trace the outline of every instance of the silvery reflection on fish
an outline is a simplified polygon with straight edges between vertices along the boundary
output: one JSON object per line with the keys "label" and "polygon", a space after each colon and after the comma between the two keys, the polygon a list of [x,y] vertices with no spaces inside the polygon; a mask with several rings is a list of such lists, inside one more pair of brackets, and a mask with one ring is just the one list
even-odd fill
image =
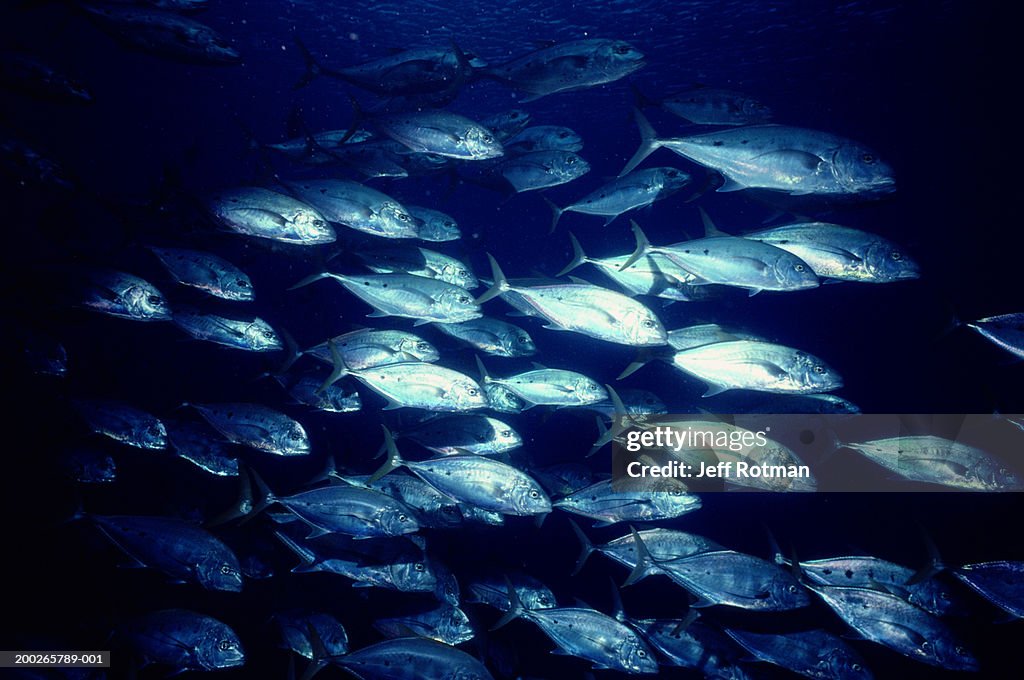
{"label": "silvery reflection on fish", "polygon": [[998,347],[1024,359],[1024,313],[1012,313],[984,318],[966,324]]}
{"label": "silvery reflection on fish", "polygon": [[407,438],[436,453],[443,455],[455,455],[462,452],[467,452],[480,455],[494,455],[514,450],[522,445],[522,439],[518,432],[505,422],[491,417],[474,414],[456,414],[425,418],[420,422],[395,431],[394,435],[396,439]]}
{"label": "silvery reflection on fish", "polygon": [[583,139],[573,130],[564,126],[543,125],[526,128],[504,143],[505,150],[507,155],[514,155],[523,154],[546,150],[557,150],[575,152],[582,150],[583,146]]}
{"label": "silvery reflection on fish", "polygon": [[536,353],[536,347],[531,337],[527,331],[511,323],[491,317],[479,317],[481,318],[455,323],[434,323],[437,329],[488,355],[506,357],[518,357],[531,356]]}
{"label": "silvery reflection on fish", "polygon": [[129,646],[138,659],[145,663],[159,664],[176,672],[220,670],[242,666],[246,659],[242,645],[236,633],[226,624],[210,616],[185,609],[168,609],[137,616],[119,626],[115,638]]}
{"label": "silvery reflection on fish", "polygon": [[475,632],[469,618],[459,607],[448,604],[443,604],[437,607],[427,610],[394,617],[377,619],[373,624],[374,628],[389,638],[398,638],[409,637],[410,632],[418,636],[453,646],[467,642],[473,639]]}
{"label": "silvery reflection on fish", "polygon": [[316,245],[336,241],[336,236],[326,217],[315,208],[289,195],[257,187],[243,187],[215,193],[207,203],[210,216],[226,229],[240,234],[298,245]]}
{"label": "silvery reflection on fish", "polygon": [[87,274],[87,282],[80,294],[80,305],[85,308],[115,317],[139,321],[159,321],[172,319],[169,305],[163,294],[147,281],[127,273],[105,270],[97,270]]}
{"label": "silvery reflection on fish", "polygon": [[407,209],[417,222],[414,226],[415,232],[414,238],[431,242],[445,242],[459,240],[461,236],[461,231],[455,219],[443,212],[430,208],[412,205]]}
{"label": "silvery reflection on fish", "polygon": [[553,231],[564,212],[573,212],[606,217],[606,226],[623,213],[650,205],[671,195],[690,183],[692,177],[683,171],[670,167],[658,167],[640,170],[612,180],[599,188],[573,203],[561,208],[549,202],[553,215],[551,230]]}
{"label": "silvery reflection on fish", "polygon": [[76,399],[74,403],[75,409],[93,432],[104,435],[124,444],[145,449],[163,449],[167,447],[167,431],[161,420],[147,412],[120,401],[97,399]]}
{"label": "silvery reflection on fish", "polygon": [[436,348],[424,339],[407,331],[364,328],[337,336],[328,341],[308,349],[304,353],[331,365],[333,360],[329,343],[333,344],[345,365],[351,369],[360,370],[390,363],[397,363],[414,359],[421,362],[432,363],[441,358]]}
{"label": "silvery reflection on fish", "polygon": [[149,248],[178,283],[199,289],[213,296],[229,300],[242,301],[251,301],[254,297],[253,284],[248,276],[233,264],[218,256],[208,252],[177,248],[165,248],[151,247]]}
{"label": "silvery reflection on fish", "polygon": [[215,404],[190,404],[208,423],[225,437],[228,441],[271,454],[286,456],[306,455],[310,453],[311,447],[309,437],[301,424],[280,412],[262,405],[249,403],[217,403]]}
{"label": "silvery reflection on fish", "polygon": [[370,269],[377,274],[402,273],[440,280],[467,289],[475,289],[479,284],[470,267],[458,259],[433,250],[411,245],[398,245],[394,246],[359,250],[354,254]]}
{"label": "silvery reflection on fish", "polygon": [[230,318],[204,312],[191,308],[184,307],[174,310],[173,323],[195,339],[252,352],[271,352],[283,349],[282,343],[275,330],[265,321],[258,317],[247,319]]}
{"label": "silvery reflection on fish", "polygon": [[386,238],[417,238],[416,216],[398,201],[379,191],[358,183],[339,179],[321,179],[286,182],[284,186],[298,198],[312,206],[322,215],[322,219],[366,233]]}

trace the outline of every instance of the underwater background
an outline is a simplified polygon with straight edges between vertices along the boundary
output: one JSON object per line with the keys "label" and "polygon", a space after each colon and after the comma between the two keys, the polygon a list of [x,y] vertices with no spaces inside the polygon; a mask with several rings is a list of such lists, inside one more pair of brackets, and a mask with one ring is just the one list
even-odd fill
{"label": "underwater background", "polygon": [[[242,593],[205,591],[193,584],[170,584],[152,569],[122,569],[120,553],[85,522],[68,521],[78,508],[97,515],[156,515],[210,520],[238,498],[238,478],[208,476],[167,452],[125,448],[88,432],[71,404],[77,398],[119,399],[159,416],[187,414],[181,404],[246,401],[279,408],[302,422],[313,444],[310,456],[290,459],[239,451],[274,490],[297,490],[322,471],[330,454],[344,470],[365,475],[378,468],[383,402],[363,387],[360,413],[321,413],[291,404],[278,384],[257,377],[280,366],[280,355],[241,352],[190,339],[168,323],[137,323],[91,313],[76,306],[67,274],[83,267],[105,267],[144,277],[175,302],[258,316],[293,335],[302,348],[367,324],[419,332],[440,349],[444,365],[476,376],[473,352],[433,329],[401,319],[367,320],[368,306],[329,281],[289,292],[295,282],[322,269],[358,271],[346,252],[366,243],[345,233],[323,253],[267,247],[265,242],[219,232],[201,209],[203,196],[227,187],[274,184],[274,177],[362,177],[347,168],[302,168],[252,147],[285,140],[296,109],[309,130],[346,129],[354,117],[349,93],[369,107],[379,98],[325,76],[295,90],[305,68],[295,35],[324,63],[337,67],[359,64],[408,47],[456,45],[495,65],[548,43],[600,37],[627,41],[645,54],[645,67],[620,81],[524,103],[515,88],[486,78],[466,82],[448,108],[475,120],[521,107],[535,124],[566,125],[580,134],[591,173],[544,194],[562,206],[617,175],[639,144],[631,85],[653,99],[699,85],[743,92],[772,107],[774,122],[828,131],[866,143],[894,168],[898,190],[880,200],[839,206],[779,201],[747,192],[678,194],[605,225],[592,216],[566,213],[550,234],[551,212],[534,191],[510,197],[452,173],[365,182],[403,202],[440,209],[458,220],[462,240],[437,245],[486,277],[490,252],[510,277],[556,274],[573,256],[567,233],[573,232],[591,256],[627,253],[634,245],[628,219],[637,219],[653,244],[701,236],[700,206],[729,234],[760,228],[781,210],[867,230],[898,242],[920,265],[921,279],[880,285],[848,283],[789,293],[737,294],[655,308],[668,329],[709,321],[740,329],[821,356],[845,378],[839,394],[867,413],[1024,413],[1020,364],[957,322],[1019,310],[1019,229],[1012,173],[1006,171],[1014,115],[997,53],[997,19],[976,3],[676,2],[341,3],[214,0],[196,19],[217,30],[241,56],[241,64],[212,66],[183,63],[124,48],[97,28],[70,3],[32,3],[3,10],[4,46],[37,55],[88,85],[93,101],[84,107],[3,91],[0,129],[64,167],[71,188],[5,180],[4,307],[16,345],[26,333],[56,338],[67,350],[67,373],[62,378],[35,374],[18,347],[8,380],[10,444],[5,454],[8,546],[3,559],[7,597],[0,647],[12,649],[119,649],[110,632],[142,613],[179,606],[214,616],[234,628],[246,652],[246,665],[219,673],[223,677],[286,677],[289,653],[278,648],[270,617],[299,606],[333,613],[344,626],[353,651],[382,640],[372,622],[431,602],[429,595],[352,587],[340,575],[288,573],[297,560],[272,537],[266,518],[214,530],[242,553],[259,556],[273,577],[246,580]],[[706,536],[734,550],[770,558],[768,531],[802,560],[845,554],[872,555],[916,568],[927,564],[929,538],[948,564],[1024,559],[1018,518],[1024,506],[1019,494],[907,493],[796,494],[708,493],[699,511],[656,524]],[[472,525],[426,532],[433,557],[453,571],[462,586],[483,571],[524,571],[546,584],[564,607],[577,600],[611,614],[613,580],[620,585],[629,571],[598,555],[571,576],[580,548],[564,513],[555,512],[539,526],[529,517],[508,517],[504,527]],[[482,659],[494,677],[585,678],[590,662],[551,654],[554,644],[523,620],[489,633],[497,612],[467,603],[477,637],[460,648]],[[591,411],[538,408],[506,418],[525,439],[511,460],[525,470],[583,459],[598,434]],[[484,358],[493,374],[528,369],[532,360],[582,372],[602,384],[614,382],[636,350],[528,324],[539,351],[529,359]],[[249,273],[257,293],[255,301],[233,306],[176,286],[146,245],[189,247],[218,253]],[[980,659],[979,677],[1014,677],[1022,626],[943,573],[969,610],[946,621]],[[770,632],[813,626],[841,634],[848,630],[829,608],[815,600],[810,608],[781,614],[705,608],[700,621]],[[699,382],[658,364],[620,382],[657,393],[672,414],[721,409]],[[665,578],[650,578],[622,591],[627,616],[683,618],[688,594]],[[58,455],[87,443],[114,456],[118,479],[104,485],[78,485],[59,474]],[[953,676],[869,642],[852,642],[877,678],[925,678]],[[645,111],[659,135],[678,135],[687,125],[662,110]],[[662,149],[648,163],[698,172],[697,166]],[[775,665],[744,664],[751,677],[796,677]],[[593,530],[583,526],[595,544],[626,534],[625,525]],[[608,449],[587,461],[599,473],[611,472]],[[661,666],[665,677],[699,677],[697,671]],[[109,677],[126,677],[116,652]],[[320,677],[345,677],[344,670],[328,666]],[[583,267],[573,273],[606,285]]]}

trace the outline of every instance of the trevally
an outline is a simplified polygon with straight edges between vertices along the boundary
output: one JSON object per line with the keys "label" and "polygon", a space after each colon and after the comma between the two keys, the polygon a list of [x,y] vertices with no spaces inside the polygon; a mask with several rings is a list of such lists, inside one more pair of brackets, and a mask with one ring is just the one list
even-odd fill
{"label": "trevally", "polygon": [[546,125],[542,126],[533,126],[526,128],[503,144],[507,155],[525,154],[545,150],[559,150],[573,152],[577,152],[583,149],[583,140],[575,131],[566,127]]}
{"label": "trevally", "polygon": [[436,641],[418,637],[403,637],[373,644],[334,660],[334,663],[367,680],[440,680],[457,678],[461,680],[494,680],[492,676],[483,663],[471,655],[459,649]]}
{"label": "trevally", "polygon": [[527,331],[513,324],[501,320],[488,317],[479,318],[457,323],[434,323],[435,327],[447,335],[451,336],[488,355],[506,357],[516,357],[531,356],[536,353],[536,346]]}
{"label": "trevally", "polygon": [[[274,503],[282,505],[314,529],[314,536],[326,533],[337,533],[359,538],[399,536],[416,532],[419,528],[413,511],[397,500],[383,493],[364,487],[343,484],[315,488],[288,496],[276,496],[263,487],[264,498],[254,511]],[[258,478],[254,478],[258,484],[262,484]]]}
{"label": "trevally", "polygon": [[401,245],[366,250],[361,249],[354,254],[370,269],[377,274],[402,273],[440,280],[467,289],[478,288],[479,283],[469,266],[457,259],[439,252],[416,246]]}
{"label": "trevally", "polygon": [[83,484],[105,484],[115,481],[117,477],[117,468],[113,457],[101,451],[90,448],[78,448],[73,450],[61,453],[56,461],[57,467],[64,478]]}
{"label": "trevally", "polygon": [[76,399],[74,403],[75,408],[85,422],[93,432],[104,435],[124,444],[145,449],[163,449],[167,447],[167,431],[161,420],[145,411],[119,401],[94,399]]}
{"label": "trevally", "polygon": [[160,291],[148,282],[138,277],[121,272],[101,270],[97,270],[87,274],[87,281],[80,295],[78,304],[85,308],[115,317],[139,321],[159,321],[171,319],[171,312],[167,301]]}
{"label": "trevally", "polygon": [[199,289],[213,296],[233,301],[251,301],[254,297],[253,285],[249,277],[233,264],[214,254],[187,249],[150,247],[149,249],[157,257],[178,283]]}
{"label": "trevally", "polygon": [[433,322],[456,323],[478,318],[482,315],[479,305],[464,288],[436,279],[430,279],[409,274],[347,275],[324,272],[308,276],[288,289],[293,290],[325,278],[333,278],[353,294],[372,306],[375,310],[369,317],[395,316],[415,319],[418,325]]}
{"label": "trevally", "polygon": [[644,55],[627,42],[603,39],[584,39],[557,44],[537,50],[499,66],[487,68],[481,72],[484,76],[500,80],[530,95],[521,101],[528,102],[554,93],[580,90],[615,81],[632,73],[644,66]]}
{"label": "trevally", "polygon": [[608,393],[594,380],[577,372],[560,369],[541,368],[503,378],[497,378],[490,376],[478,356],[477,363],[483,386],[496,385],[509,391],[530,405],[567,406],[579,406],[597,403],[608,399]]}
{"label": "trevally", "polygon": [[208,65],[235,64],[241,62],[241,56],[223,37],[204,24],[171,12],[147,8],[105,3],[101,4],[82,4],[82,8],[99,27],[124,45],[154,55],[188,63]]}
{"label": "trevally", "polygon": [[345,654],[348,650],[348,640],[346,631],[340,622],[331,614],[304,610],[290,610],[273,615],[273,621],[278,630],[283,647],[313,661],[316,651],[313,637],[314,633],[325,655],[334,656]]}
{"label": "trevally", "polygon": [[605,480],[574,492],[553,503],[553,507],[578,515],[595,519],[599,528],[621,522],[655,521],[675,518],[701,508],[700,497],[687,493],[684,484],[663,478],[658,484],[651,482],[640,491],[616,490],[611,480]]}
{"label": "trevally", "polygon": [[306,432],[300,423],[273,409],[258,404],[242,403],[220,403],[218,404],[191,404],[210,425],[224,436],[228,441],[271,454],[286,456],[306,455],[310,453],[310,442]]}
{"label": "trevally", "polygon": [[774,634],[757,633],[728,627],[725,632],[758,660],[774,664],[808,678],[820,680],[871,680],[874,676],[868,669],[859,653],[841,638],[823,630],[811,630]]}
{"label": "trevally", "polygon": [[417,238],[416,219],[407,208],[397,201],[381,192],[358,183],[339,179],[321,179],[286,182],[288,190],[317,210],[324,220],[349,227],[358,231],[386,238]]}
{"label": "trevally", "polygon": [[573,181],[589,172],[590,166],[585,160],[571,151],[557,150],[542,150],[516,156],[502,163],[496,170],[511,186],[515,193],[544,189]]}
{"label": "trevally", "polygon": [[409,213],[419,222],[414,226],[415,232],[414,238],[430,242],[445,242],[457,240],[462,236],[457,222],[450,216],[440,211],[428,208],[413,205],[408,207]]}
{"label": "trevally", "polygon": [[750,680],[750,677],[739,663],[742,661],[734,643],[715,626],[685,619],[643,619],[627,621],[629,625],[639,632],[648,644],[662,654],[674,666],[697,670],[710,680]]}
{"label": "trevally", "polygon": [[770,108],[752,97],[735,91],[698,86],[654,101],[634,87],[638,107],[658,106],[683,119],[697,125],[713,125],[734,126],[767,123],[773,115]]}
{"label": "trevally", "polygon": [[524,109],[513,109],[491,116],[480,121],[481,125],[491,130],[499,141],[503,142],[514,137],[524,130],[531,120],[531,114]]}
{"label": "trevally", "polygon": [[240,234],[298,245],[314,245],[335,242],[336,235],[326,218],[316,208],[288,195],[257,187],[242,187],[221,192],[212,196],[208,203],[208,208],[213,218],[227,229]]}
{"label": "trevally", "polygon": [[673,357],[673,365],[684,372],[705,381],[709,386],[704,396],[712,396],[731,389],[741,389],[767,392],[807,394],[829,391],[843,386],[842,380],[836,372],[821,360],[803,351],[781,345],[760,341],[736,340],[705,345],[677,352]]}
{"label": "trevally", "polygon": [[839,617],[864,638],[885,646],[912,659],[931,665],[951,670],[972,671],[980,670],[977,659],[938,618],[888,592],[866,588],[808,585]]}
{"label": "trevally", "polygon": [[628,174],[654,150],[665,147],[692,161],[722,174],[727,181],[718,191],[732,191],[750,188],[758,188],[786,192],[793,195],[821,194],[828,195],[878,194],[892,192],[896,186],[892,170],[872,151],[858,143],[827,132],[780,125],[759,125],[734,128],[679,138],[660,139],[643,115],[636,109],[635,116],[641,135],[641,146],[619,175]]}
{"label": "trevally", "polygon": [[428,639],[454,646],[473,640],[475,632],[467,616],[459,607],[448,604],[443,604],[438,607],[420,612],[396,617],[377,619],[373,624],[375,629],[390,638],[408,637],[410,632],[422,638]]}
{"label": "trevally", "polygon": [[964,583],[987,600],[1017,618],[1024,618],[1024,562],[1016,561],[996,561],[991,562],[967,564],[953,570],[953,574]]}
{"label": "trevally", "polygon": [[473,414],[455,414],[429,418],[394,433],[396,439],[407,438],[439,455],[454,455],[467,452],[479,455],[494,455],[514,450],[522,445],[522,439],[518,432],[506,423],[492,417]]}
{"label": "trevally", "polygon": [[999,347],[1019,357],[1024,359],[1024,313],[1012,313],[985,318],[966,324],[971,328]]}
{"label": "trevally", "polygon": [[503,156],[503,148],[492,132],[482,125],[463,116],[442,110],[422,110],[389,114],[373,118],[374,126],[391,138],[416,152],[464,160],[483,160]]}
{"label": "trevally", "polygon": [[237,458],[228,452],[229,445],[220,439],[214,438],[215,434],[204,427],[194,423],[182,421],[168,421],[167,426],[169,444],[177,456],[191,463],[203,471],[216,476],[239,476],[239,463]]}
{"label": "trevally", "polygon": [[328,364],[334,363],[329,343],[333,344],[346,367],[357,370],[388,364],[413,360],[429,363],[437,361],[440,355],[434,346],[420,337],[406,331],[365,328],[340,335],[303,352]]}
{"label": "trevally", "polygon": [[527,609],[549,609],[558,606],[555,596],[546,585],[526,573],[513,572],[502,576],[489,575],[470,582],[469,589],[472,599],[466,601],[487,605],[504,612],[510,611],[512,605],[508,594],[509,584],[513,587],[520,602]]}
{"label": "trevally", "polygon": [[823,222],[808,222],[781,226],[744,234],[743,238],[760,241],[789,252],[808,264],[818,277],[838,280],[880,283],[919,278],[920,274],[919,266],[892,242],[882,237],[855,229]]}
{"label": "trevally", "polygon": [[669,196],[686,186],[691,180],[690,175],[673,167],[657,167],[640,170],[613,180],[570,205],[560,208],[549,201],[553,214],[551,228],[552,232],[564,212],[575,212],[606,217],[605,227],[625,212],[650,205]]}
{"label": "trevally", "polygon": [[228,318],[212,314],[203,313],[191,308],[184,308],[175,310],[172,322],[193,338],[237,349],[255,352],[269,352],[283,349],[282,342],[272,327],[266,322],[258,317],[246,320]]}
{"label": "trevally", "polygon": [[906,436],[842,444],[846,448],[854,450],[906,480],[935,484],[968,491],[1024,491],[1024,478],[1006,462],[983,450],[958,441],[928,435],[924,436]]}
{"label": "trevally", "polygon": [[117,637],[132,648],[135,658],[146,664],[156,664],[170,668],[173,672],[198,671],[213,671],[242,666],[245,661],[245,654],[237,634],[227,625],[212,617],[185,609],[168,609],[149,613],[135,618],[119,627]]}
{"label": "trevally", "polygon": [[572,331],[610,342],[636,346],[656,346],[666,344],[666,332],[661,322],[653,312],[642,304],[622,294],[589,284],[559,284],[515,287],[508,282],[494,258],[488,254],[492,268],[494,285],[477,300],[479,304],[504,293],[513,293],[549,322],[548,328]]}

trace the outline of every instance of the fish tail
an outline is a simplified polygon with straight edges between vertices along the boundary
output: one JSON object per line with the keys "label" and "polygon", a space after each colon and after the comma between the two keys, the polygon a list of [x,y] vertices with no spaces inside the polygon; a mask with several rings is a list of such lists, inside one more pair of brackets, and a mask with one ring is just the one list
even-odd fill
{"label": "fish tail", "polygon": [[634,169],[648,156],[663,145],[663,141],[657,138],[657,134],[645,116],[641,113],[639,109],[634,108],[634,117],[641,135],[641,142],[639,148],[623,169],[618,176],[621,177],[629,173]]}
{"label": "fish tail", "polygon": [[935,543],[925,528],[921,525],[919,529],[922,539],[928,552],[929,558],[927,563],[907,580],[905,585],[909,586],[917,584],[935,576],[949,568],[942,558]]}
{"label": "fish tail", "polygon": [[338,380],[343,377],[350,374],[350,371],[346,365],[333,339],[329,339],[328,346],[331,354],[332,364],[332,371],[322,385],[318,388],[317,393],[321,393],[327,389]]}
{"label": "fish tail", "polygon": [[551,225],[549,230],[549,234],[554,232],[562,214],[564,213],[565,209],[559,207],[553,202],[541,193],[541,197],[551,210],[553,215]]}
{"label": "fish tail", "polygon": [[311,549],[298,543],[296,540],[276,529],[273,533],[302,563],[301,567],[307,567],[315,563],[316,559],[315,552]]}
{"label": "fish tail", "polygon": [[730,236],[718,228],[708,214],[703,208],[698,206],[698,210],[700,214],[704,230],[704,238]]}
{"label": "fish tail", "polygon": [[356,98],[350,93],[346,93],[353,110],[353,114],[352,121],[344,136],[342,138],[340,143],[344,144],[354,135],[357,130],[359,125],[365,120],[367,116]]}
{"label": "fish tail", "polygon": [[384,433],[384,443],[387,453],[387,459],[377,471],[368,479],[368,484],[372,484],[395,469],[404,465],[405,463],[400,456],[393,436],[387,426],[382,424],[381,426]]}
{"label": "fish tail", "polygon": [[582,569],[589,557],[596,549],[593,544],[574,520],[568,519],[569,522],[577,538],[581,544],[581,551],[571,575],[576,576]]}
{"label": "fish tail", "polygon": [[475,355],[475,360],[478,371],[480,375],[481,381],[480,379],[481,384],[485,384],[490,383],[492,379],[479,355]]}
{"label": "fish tail", "polygon": [[618,376],[615,380],[622,380],[635,372],[644,366],[656,357],[656,353],[647,347],[639,350],[635,358]]}
{"label": "fish tail", "polygon": [[631,524],[630,528],[637,550],[637,562],[632,572],[623,584],[623,588],[635,583],[647,576],[649,568],[656,562],[650,554],[642,538]]}
{"label": "fish tail", "polygon": [[504,626],[513,620],[521,616],[525,611],[525,609],[510,579],[506,575],[504,578],[506,584],[510,607],[508,611],[500,618],[490,630],[494,631]]}
{"label": "fish tail", "polygon": [[321,75],[325,75],[333,77],[343,78],[342,74],[327,68],[321,65],[312,54],[298,35],[294,35],[294,42],[305,62],[305,71],[302,77],[293,85],[292,89],[296,90],[304,88]]}
{"label": "fish tail", "polygon": [[509,290],[509,285],[505,276],[497,262],[490,253],[486,253],[492,269],[493,285],[484,293],[475,300],[475,304],[480,305],[487,301],[496,297]]}
{"label": "fish tail", "polygon": [[645,234],[635,220],[631,220],[631,225],[636,243],[636,248],[630,258],[619,267],[619,271],[623,271],[640,259],[648,254],[653,249]]}
{"label": "fish tail", "polygon": [[298,346],[293,336],[285,328],[280,328],[280,333],[286,345],[286,356],[284,361],[280,367],[276,370],[276,375],[284,375],[304,353]]}
{"label": "fish tail", "polygon": [[580,244],[577,238],[570,232],[569,235],[573,248],[574,254],[572,260],[555,276],[560,277],[565,275],[579,266],[586,262],[587,257]]}
{"label": "fish tail", "polygon": [[634,99],[634,107],[637,109],[648,108],[660,105],[660,102],[652,99],[643,93],[634,83],[630,82],[629,85],[631,93]]}
{"label": "fish tail", "polygon": [[304,278],[295,284],[288,288],[289,291],[304,287],[324,278],[338,278],[337,276],[329,272],[322,272],[310,275]]}

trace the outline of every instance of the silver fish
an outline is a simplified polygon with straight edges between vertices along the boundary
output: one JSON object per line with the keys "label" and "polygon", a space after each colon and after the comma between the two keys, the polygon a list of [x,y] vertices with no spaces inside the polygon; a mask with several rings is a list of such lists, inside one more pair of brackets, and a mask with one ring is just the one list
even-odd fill
{"label": "silver fish", "polygon": [[482,315],[479,306],[464,288],[440,280],[405,274],[385,274],[361,276],[324,272],[309,276],[292,286],[290,291],[325,278],[334,279],[352,293],[375,308],[370,317],[393,316],[417,319],[417,325],[433,322],[456,323],[478,318]]}
{"label": "silver fish", "polygon": [[625,212],[650,205],[671,195],[690,183],[691,179],[689,174],[672,167],[658,167],[640,170],[613,180],[574,203],[561,208],[549,202],[553,215],[551,231],[555,229],[562,214],[566,212],[575,212],[606,217],[605,227]]}
{"label": "silver fish", "polygon": [[303,352],[329,364],[334,363],[328,342],[333,342],[344,364],[351,369],[359,370],[387,364],[408,361],[410,357],[421,362],[431,363],[437,361],[440,356],[436,348],[428,342],[413,334],[406,331],[373,329],[356,330],[335,337]]}
{"label": "silver fish", "polygon": [[455,258],[435,251],[415,246],[394,246],[369,250],[359,250],[354,254],[370,269],[378,274],[402,273],[440,280],[470,290],[478,287],[479,283],[469,266]]}
{"label": "silver fish", "polygon": [[394,434],[396,438],[408,438],[435,453],[442,455],[454,455],[465,452],[481,455],[491,455],[503,453],[519,448],[522,444],[522,438],[510,425],[494,418],[473,414],[459,414],[430,418]]}
{"label": "silver fish", "polygon": [[971,328],[1002,349],[1007,351],[1018,357],[1024,358],[1024,314],[1018,313],[1014,313],[985,318],[966,324]]}
{"label": "silver fish", "polygon": [[340,622],[331,614],[302,610],[292,610],[275,614],[273,620],[278,630],[284,648],[294,652],[305,658],[314,660],[315,646],[311,631],[315,631],[323,652],[328,656],[344,655],[348,650],[348,640],[346,631]]}
{"label": "silver fish", "polygon": [[435,323],[434,326],[447,335],[451,336],[488,355],[506,357],[518,357],[531,356],[536,353],[536,346],[527,331],[513,324],[487,316],[455,324],[443,323]]}
{"label": "silver fish", "polygon": [[326,533],[338,533],[359,538],[398,536],[417,532],[419,526],[413,511],[400,502],[385,494],[368,488],[346,485],[334,485],[312,489],[285,497],[279,497],[267,492],[264,503],[279,503],[316,530],[314,536]]}
{"label": "silver fish", "polygon": [[549,588],[538,580],[524,573],[514,572],[502,577],[489,576],[472,581],[468,587],[473,599],[469,602],[484,604],[505,612],[510,610],[511,604],[508,593],[509,582],[515,590],[518,598],[526,609],[549,609],[558,606],[555,596]]}
{"label": "silver fish", "polygon": [[346,226],[365,233],[386,238],[417,238],[416,219],[409,210],[393,198],[359,183],[335,179],[324,179],[286,183],[289,190],[320,212],[325,220]]}
{"label": "silver fish", "polygon": [[238,636],[229,626],[214,618],[185,609],[171,609],[153,612],[135,618],[121,627],[117,635],[130,646],[138,658],[145,662],[168,667],[177,672],[220,670],[242,666],[245,662],[245,654]]}
{"label": "silver fish", "polygon": [[491,130],[499,141],[503,142],[516,136],[523,131],[530,122],[531,114],[523,109],[512,109],[501,113],[491,116],[480,121],[481,125]]}
{"label": "silver fish", "polygon": [[639,149],[620,174],[626,175],[656,149],[665,147],[688,159],[723,174],[727,182],[717,191],[733,191],[749,188],[769,189],[796,195],[818,194],[831,195],[850,195],[868,193],[887,193],[896,189],[892,169],[877,157],[875,153],[861,144],[827,132],[780,125],[756,125],[712,132],[680,138],[660,139],[643,115],[636,109],[635,116],[642,138]]}
{"label": "silver fish", "polygon": [[421,680],[425,678],[457,678],[461,680],[494,680],[485,666],[473,656],[454,647],[432,640],[415,637],[405,637],[380,642],[353,652],[334,661],[359,677],[374,678],[388,678],[392,680]]}
{"label": "silver fish", "polygon": [[920,278],[919,266],[892,242],[882,237],[855,229],[827,223],[809,222],[781,226],[745,234],[743,238],[760,241],[789,252],[808,264],[817,276],[837,280],[881,283]]}
{"label": "silver fish", "polygon": [[640,633],[648,643],[668,659],[671,665],[701,671],[704,677],[713,680],[752,680],[750,676],[739,663],[738,652],[734,643],[716,627],[687,619],[645,619],[627,621],[630,625]]}
{"label": "silver fish", "polygon": [[407,637],[410,631],[418,636],[453,646],[467,642],[473,639],[475,632],[467,616],[459,607],[448,604],[444,604],[438,607],[422,612],[402,616],[375,620],[373,627],[386,636],[392,638]]}
{"label": "silver fish", "polygon": [[257,187],[244,187],[215,194],[208,202],[208,208],[213,218],[227,229],[240,234],[300,245],[313,245],[335,242],[336,236],[326,217],[314,207],[288,195]]}
{"label": "silver fish", "polygon": [[220,403],[218,404],[191,404],[209,424],[219,432],[229,441],[268,453],[284,456],[306,455],[310,453],[310,442],[306,432],[300,423],[277,411],[261,405],[245,403]]}
{"label": "silver fish", "polygon": [[216,476],[239,476],[239,461],[227,451],[228,445],[222,441],[211,437],[207,429],[192,423],[181,421],[170,421],[168,425],[168,439],[171,447],[177,456],[191,463],[203,471]]}
{"label": "silver fish", "polygon": [[497,385],[510,391],[529,405],[570,406],[579,406],[597,403],[608,399],[608,393],[594,380],[577,372],[559,369],[540,368],[504,378],[496,378],[489,375],[482,362],[477,357],[477,363],[484,385]]}
{"label": "silver fish", "polygon": [[250,301],[254,299],[253,285],[249,277],[234,265],[221,257],[206,252],[176,248],[164,248],[150,247],[149,249],[175,278],[181,284],[199,289],[213,296],[229,300],[242,301]]}
{"label": "silver fish", "polygon": [[104,435],[124,444],[145,449],[163,449],[167,447],[167,431],[161,420],[150,414],[125,403],[111,400],[79,400],[74,401],[75,408],[92,431]]}
{"label": "silver fish", "polygon": [[767,123],[773,115],[769,107],[750,96],[729,90],[701,87],[696,87],[655,101],[650,99],[635,89],[639,106],[658,106],[681,118],[697,125],[723,125],[734,126]]}
{"label": "silver fish", "polygon": [[519,193],[547,188],[564,184],[579,178],[590,171],[590,165],[582,158],[573,152],[561,150],[542,150],[519,155],[502,163],[496,170],[511,186],[514,192]]}
{"label": "silver fish", "polygon": [[583,149],[583,140],[576,132],[569,128],[560,126],[533,126],[525,129],[504,143],[505,150],[507,155],[514,155],[546,150],[557,150],[577,152]]}
{"label": "silver fish", "polygon": [[481,160],[503,156],[503,148],[492,132],[480,124],[462,116],[447,111],[423,110],[386,115],[375,119],[375,125],[385,134],[416,152],[436,154],[445,157],[466,160]]}
{"label": "silver fish", "polygon": [[111,271],[93,271],[88,276],[88,282],[79,303],[85,308],[112,316],[139,321],[159,321],[171,319],[171,312],[167,301],[160,291],[143,279],[126,273]]}
{"label": "silver fish", "polygon": [[418,206],[409,206],[408,210],[418,222],[415,226],[415,234],[413,238],[431,242],[446,242],[461,239],[461,234],[458,224],[452,217],[440,211]]}
{"label": "silver fish", "polygon": [[269,352],[283,349],[282,342],[272,327],[266,322],[258,317],[248,320],[233,319],[213,314],[207,314],[192,309],[185,308],[174,311],[173,323],[194,338],[237,349],[255,352]]}
{"label": "silver fish", "polygon": [[777,634],[765,634],[728,628],[724,631],[734,640],[757,659],[780,666],[805,677],[821,680],[871,680],[874,676],[866,666],[862,657],[848,644],[839,637],[822,630],[811,630]]}
{"label": "silver fish", "polygon": [[605,480],[575,492],[553,503],[555,507],[574,514],[598,520],[597,526],[608,526],[621,522],[653,521],[675,518],[701,508],[700,497],[686,492],[685,486],[667,484],[656,489],[652,485],[639,492],[625,490],[619,491],[614,489],[611,480]]}
{"label": "silver fish", "polygon": [[953,570],[953,574],[964,583],[987,600],[1017,618],[1024,618],[1024,562],[1016,561],[997,561],[993,562],[967,564]]}

